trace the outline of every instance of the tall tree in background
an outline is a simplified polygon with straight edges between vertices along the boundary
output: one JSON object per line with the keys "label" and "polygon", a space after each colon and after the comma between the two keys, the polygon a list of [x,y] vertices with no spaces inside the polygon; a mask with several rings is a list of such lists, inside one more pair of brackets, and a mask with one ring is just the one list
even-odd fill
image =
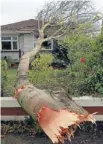
{"label": "tall tree in background", "polygon": [[[95,13],[91,3],[90,1],[84,1],[86,0],[80,1],[79,0],[73,1],[64,0],[62,1],[56,1],[58,2],[53,1],[46,4],[43,8],[38,14],[37,18],[38,30],[38,34],[39,36],[37,40],[35,48],[30,52],[28,52],[22,56],[17,72],[17,83],[16,87],[15,96],[22,107],[33,119],[37,119],[39,124],[44,131],[49,137],[52,141],[54,143],[58,143],[59,141],[63,143],[65,138],[70,139],[74,132],[76,128],[81,122],[86,121],[90,121],[94,122],[95,121],[91,114],[88,114],[88,112],[84,110],[81,106],[77,105],[73,100],[68,98],[64,99],[64,98],[61,99],[54,96],[51,96],[50,94],[43,90],[38,89],[29,82],[28,78],[28,74],[29,64],[31,60],[31,58],[37,55],[37,54],[41,49],[42,43],[49,40],[54,39],[52,38],[57,39],[64,36],[65,35],[69,35],[71,31],[77,32],[80,28],[84,31],[88,28],[90,28],[93,22],[95,22],[95,17],[96,13]],[[68,129],[68,126],[73,126],[73,129],[71,128]],[[47,38],[43,38],[46,36],[47,34]]]}

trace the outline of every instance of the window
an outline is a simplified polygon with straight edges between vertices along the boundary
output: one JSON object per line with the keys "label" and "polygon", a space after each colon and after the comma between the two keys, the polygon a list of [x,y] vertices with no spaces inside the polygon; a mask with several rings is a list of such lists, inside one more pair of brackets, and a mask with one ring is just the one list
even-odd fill
{"label": "window", "polygon": [[2,40],[11,40],[11,37],[2,37]]}
{"label": "window", "polygon": [[18,50],[18,40],[17,36],[2,36],[1,38],[2,50]]}
{"label": "window", "polygon": [[17,49],[17,42],[15,41],[13,41],[13,49]]}
{"label": "window", "polygon": [[11,50],[11,42],[6,42],[2,41],[2,50]]}

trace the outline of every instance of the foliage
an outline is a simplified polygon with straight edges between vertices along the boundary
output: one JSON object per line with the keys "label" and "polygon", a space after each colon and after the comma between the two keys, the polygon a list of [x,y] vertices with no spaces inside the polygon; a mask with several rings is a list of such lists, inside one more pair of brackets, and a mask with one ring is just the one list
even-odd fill
{"label": "foliage", "polygon": [[17,134],[22,134],[20,135],[25,134],[26,134],[30,136],[32,135],[33,137],[36,133],[40,134],[38,132],[33,125],[33,120],[31,123],[31,120],[27,120],[27,119],[24,121],[1,121],[1,134],[3,135],[12,134],[10,133]]}
{"label": "foliage", "polygon": [[[52,63],[53,56],[50,54],[42,54],[41,54],[39,59],[39,57],[36,59],[31,63],[32,67],[32,70],[29,70],[28,75],[29,79],[32,83],[33,84],[37,87],[41,88],[42,89],[48,89],[51,94],[52,90],[57,88],[58,87],[64,87],[64,85],[65,85],[63,81],[65,80],[63,78],[67,79],[66,78],[66,72],[67,74],[66,70],[62,70],[54,69],[51,67],[50,68],[51,61]],[[12,69],[10,67],[7,71],[7,74],[8,78],[5,84],[4,92],[4,96],[13,96],[14,94],[14,87],[16,79],[16,69]],[[3,73],[3,70],[2,71]]]}
{"label": "foliage", "polygon": [[17,59],[12,59],[12,57],[8,56],[7,58],[8,66],[11,67],[15,66],[15,67],[19,64],[19,60]]}
{"label": "foliage", "polygon": [[[100,19],[100,13],[96,12],[93,7],[92,2],[93,1],[89,1],[83,0],[84,1],[76,0],[70,1],[66,0],[63,0],[59,1],[51,1],[46,3],[43,7],[38,13],[36,19],[37,19],[39,24],[39,28],[43,27],[43,31],[42,31],[47,37],[47,38],[43,40],[47,41],[51,39],[55,38],[55,39],[60,37],[64,35],[69,33],[69,32],[73,30],[78,30],[79,28],[77,27],[79,27],[84,31],[88,31],[93,27],[94,23]],[[41,36],[40,33],[39,35]]]}
{"label": "foliage", "polygon": [[61,46],[57,40],[54,40],[53,43],[53,48],[52,52],[54,55],[53,62],[52,60],[51,66],[55,68],[66,68],[67,66],[70,62],[67,55],[68,53],[68,48],[67,50],[65,46],[64,48],[62,44]]}
{"label": "foliage", "polygon": [[38,124],[37,120],[33,118],[30,116],[28,116],[30,117],[25,119],[25,123],[28,125],[30,125],[35,129],[35,133],[36,131],[39,135],[40,134],[43,132],[39,125]]}
{"label": "foliage", "polygon": [[8,66],[6,60],[2,60],[1,63],[1,95],[3,95],[5,87],[5,86],[7,79],[7,72]]}
{"label": "foliage", "polygon": [[10,97],[14,96],[15,85],[16,79],[16,69],[12,69],[8,70],[8,78],[5,84],[5,95],[3,96],[10,96]]}
{"label": "foliage", "polygon": [[[70,61],[70,65],[65,69],[54,69],[50,66],[53,61],[54,55],[50,54],[42,54],[31,63],[32,67],[32,70],[29,70],[28,74],[30,82],[34,84],[37,87],[43,89],[48,89],[50,93],[54,90],[61,87],[68,91],[69,95],[74,96],[89,95],[103,95],[103,52],[102,41],[102,37],[101,35],[97,36],[99,37],[93,38],[82,33],[83,34],[77,35],[71,34],[71,36],[67,37],[62,41],[60,41],[60,44],[67,48],[68,48],[68,57]],[[1,75],[5,74],[7,78],[8,77],[5,83],[4,92],[5,90],[5,95],[13,96],[14,91],[14,87],[16,76],[16,69],[11,69],[7,70],[6,74],[4,73],[2,69],[3,74]],[[3,68],[6,69],[6,67]]]}
{"label": "foliage", "polygon": [[7,64],[6,60],[2,60],[1,63],[1,67],[3,70],[3,74],[6,75],[7,75],[8,64]]}
{"label": "foliage", "polygon": [[8,68],[6,72],[6,75],[2,66],[1,69],[1,93],[2,91],[1,96],[13,96],[14,94],[14,86],[16,78],[16,69],[10,69]]}
{"label": "foliage", "polygon": [[50,54],[41,54],[40,57],[39,57],[32,62],[32,65],[33,69],[31,70],[29,70],[29,79],[31,82],[32,83],[36,86],[45,89],[43,88],[47,89],[51,89],[52,92],[52,88],[59,87],[57,86],[62,87],[64,83],[63,81],[65,80],[62,78],[66,78],[66,70],[63,70],[53,69],[50,65],[53,59],[53,56]]}
{"label": "foliage", "polygon": [[68,50],[69,52],[68,56],[70,59],[71,63],[71,67],[67,68],[69,69],[68,79],[69,83],[68,88],[68,92],[73,95],[84,95],[88,94],[103,95],[103,58],[102,56],[103,52],[102,45],[101,47],[102,41],[101,36],[100,36],[96,38],[90,37],[88,34],[88,36],[85,34],[76,35],[76,34],[68,37],[64,40],[62,44],[68,46]]}
{"label": "foliage", "polygon": [[[42,132],[38,132],[35,128],[35,126],[33,126],[33,122],[31,118],[26,118],[25,121],[1,121],[1,135],[16,134],[30,136],[34,136],[35,138],[35,134],[41,135],[45,134]],[[85,134],[89,134],[87,133],[91,134],[93,133],[95,135],[101,134],[102,137],[103,131],[103,123],[102,121],[98,121],[97,123],[96,121],[96,125],[89,122],[86,122],[80,125],[80,128],[78,127],[75,134],[77,134],[77,135],[81,133],[81,132]]]}

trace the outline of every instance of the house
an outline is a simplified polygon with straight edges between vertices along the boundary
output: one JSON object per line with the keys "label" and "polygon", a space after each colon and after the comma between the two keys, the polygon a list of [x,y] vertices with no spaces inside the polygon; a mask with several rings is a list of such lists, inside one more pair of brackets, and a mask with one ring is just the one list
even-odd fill
{"label": "house", "polygon": [[[4,25],[1,26],[1,57],[6,57],[4,56],[11,57],[13,58],[11,59],[18,59],[25,53],[33,49],[35,46],[36,41],[38,37],[38,21],[34,19],[29,19],[31,20],[27,20],[14,23],[10,24]],[[52,48],[52,47],[53,46],[49,47]]]}
{"label": "house", "polygon": [[[1,57],[9,56],[13,58],[11,59],[18,59],[25,53],[33,49],[35,46],[36,41],[38,37],[38,21],[34,19],[29,19],[31,20],[27,20],[14,23],[1,26]],[[89,28],[86,32],[87,34],[97,35],[99,32],[100,34],[100,27],[97,23],[91,30]],[[52,40],[48,42],[43,43],[43,44],[51,49],[53,49],[53,40]],[[51,30],[50,27],[47,31],[47,33],[51,35],[52,32],[56,31],[57,28],[55,26],[53,30],[53,27]],[[49,46],[48,44],[49,42]]]}

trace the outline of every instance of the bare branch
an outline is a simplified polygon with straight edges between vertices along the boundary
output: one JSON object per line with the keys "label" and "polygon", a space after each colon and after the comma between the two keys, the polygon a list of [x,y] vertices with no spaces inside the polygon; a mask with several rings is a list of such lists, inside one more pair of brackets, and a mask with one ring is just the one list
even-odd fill
{"label": "bare branch", "polygon": [[[43,9],[38,13],[37,20],[38,18],[40,22],[41,21],[42,24],[41,29],[40,28],[39,33],[46,34],[47,37],[49,37],[49,39],[60,36],[65,30],[65,34],[69,32],[67,31],[70,29],[78,29],[78,26],[81,24],[85,25],[84,26],[83,30],[85,30],[89,27],[85,26],[88,24],[86,23],[91,23],[91,21],[93,18],[97,13],[94,9],[92,5],[91,1],[87,0],[64,0],[60,1],[54,1],[48,2],[48,3],[44,5]],[[42,28],[44,25],[45,25],[45,28]],[[48,38],[44,40],[45,41],[47,41]],[[46,25],[44,24],[47,24],[47,27]],[[93,20],[92,22],[94,23]]]}
{"label": "bare branch", "polygon": [[45,24],[44,24],[40,30],[39,28],[39,36],[43,38],[44,38],[44,31],[47,27],[48,25],[49,27],[49,22]]}
{"label": "bare branch", "polygon": [[43,42],[48,41],[52,39],[56,39],[61,37],[67,33],[65,32],[59,35],[53,36],[55,35],[53,35],[49,37],[44,39]]}

